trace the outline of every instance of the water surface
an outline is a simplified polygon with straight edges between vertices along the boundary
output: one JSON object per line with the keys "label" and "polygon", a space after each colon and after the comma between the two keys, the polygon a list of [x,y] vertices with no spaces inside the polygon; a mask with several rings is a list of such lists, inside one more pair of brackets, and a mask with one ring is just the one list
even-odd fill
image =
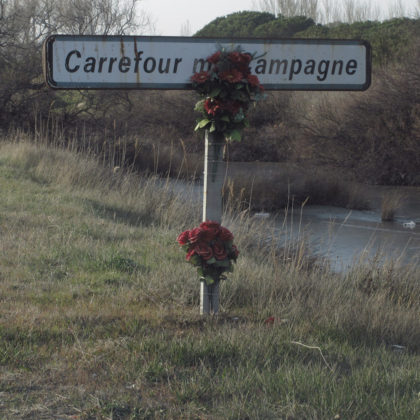
{"label": "water surface", "polygon": [[[361,211],[329,206],[305,206],[294,211],[288,210],[286,217],[281,211],[277,214],[257,213],[254,217],[270,218],[275,221],[279,236],[284,234],[284,228],[295,238],[300,235],[308,242],[310,252],[318,256],[327,258],[333,268],[340,271],[344,270],[353,265],[362,255],[366,261],[378,259],[397,259],[402,264],[420,264],[420,187],[399,187],[365,186],[372,209],[368,211]],[[393,222],[382,222],[380,209],[382,197],[389,192],[397,192],[403,196],[400,207]],[[202,184],[187,184],[181,181],[171,181],[171,187],[174,192],[184,194],[187,200],[195,200],[202,201]],[[249,165],[253,168],[249,173],[255,173],[255,164],[241,164],[237,165],[243,170],[245,166]],[[274,170],[276,164],[268,164],[269,169],[267,174]],[[415,226],[411,229],[406,227],[407,223]],[[263,162],[258,165],[264,167]]]}

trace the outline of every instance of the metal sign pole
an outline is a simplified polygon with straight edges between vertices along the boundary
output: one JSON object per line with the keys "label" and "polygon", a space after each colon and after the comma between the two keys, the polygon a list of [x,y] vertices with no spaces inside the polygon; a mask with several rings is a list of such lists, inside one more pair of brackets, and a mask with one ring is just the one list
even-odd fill
{"label": "metal sign pole", "polygon": [[[223,159],[225,144],[225,138],[221,135],[216,135],[206,130],[205,135],[204,181],[203,198],[203,221],[215,221],[221,223],[222,217],[222,189],[224,181],[226,164]],[[219,281],[209,285],[202,279],[200,287],[200,315],[206,315],[211,313],[217,314],[219,310]]]}

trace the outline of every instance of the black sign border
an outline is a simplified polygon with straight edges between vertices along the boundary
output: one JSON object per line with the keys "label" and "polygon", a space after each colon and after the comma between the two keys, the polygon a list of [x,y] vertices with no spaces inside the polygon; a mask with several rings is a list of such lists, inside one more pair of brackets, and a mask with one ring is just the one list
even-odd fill
{"label": "black sign border", "polygon": [[55,34],[47,37],[43,45],[43,65],[44,79],[47,85],[52,89],[89,90],[113,90],[117,89],[124,90],[189,90],[193,89],[191,83],[180,84],[165,83],[121,84],[102,83],[98,84],[86,83],[85,85],[68,83],[57,84],[54,79],[52,62],[53,58],[53,44],[57,39],[62,40],[82,40],[106,42],[108,39],[117,40],[124,42],[129,40],[133,42],[144,40],[151,42],[187,42],[223,44],[231,44],[242,45],[243,43],[266,44],[278,44],[282,43],[297,44],[360,45],[365,46],[366,52],[366,80],[364,84],[304,84],[300,85],[278,84],[263,85],[267,90],[292,91],[363,91],[368,89],[371,84],[372,58],[371,44],[366,40],[348,39],[323,39],[285,38],[219,38],[197,37],[165,36],[107,35],[71,35]]}

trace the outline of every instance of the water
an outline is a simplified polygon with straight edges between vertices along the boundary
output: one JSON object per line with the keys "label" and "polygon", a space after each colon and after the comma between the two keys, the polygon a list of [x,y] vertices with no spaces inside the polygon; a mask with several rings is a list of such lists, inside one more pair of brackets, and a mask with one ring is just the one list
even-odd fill
{"label": "water", "polygon": [[[366,260],[377,258],[386,259],[398,259],[402,263],[413,263],[418,264],[420,260],[420,218],[403,216],[397,217],[394,222],[382,222],[379,211],[358,211],[326,206],[308,206],[301,211],[301,221],[294,215],[293,221],[294,229],[298,229],[298,222],[301,229],[306,232],[309,243],[309,249],[316,255],[327,258],[330,262],[332,267],[340,271],[345,270],[353,265],[358,258],[363,255]],[[412,222],[417,225],[412,229],[403,227],[406,222]]]}
{"label": "water", "polygon": [[[287,228],[289,237],[304,236],[309,245],[310,252],[315,255],[326,258],[334,269],[338,271],[344,271],[353,265],[362,255],[365,260],[374,259],[398,259],[401,264],[420,264],[420,188],[398,188],[398,192],[403,193],[405,197],[402,206],[393,222],[381,222],[380,203],[382,195],[390,189],[389,187],[367,187],[373,209],[368,211],[360,211],[328,206],[306,206],[293,211],[289,211],[286,220],[282,215],[266,214],[257,214],[253,217],[264,217],[274,221],[279,232]],[[202,200],[202,185],[198,184],[192,186],[181,181],[172,181],[171,185],[174,192],[184,194],[188,200]],[[413,229],[407,228],[407,223],[415,225]]]}

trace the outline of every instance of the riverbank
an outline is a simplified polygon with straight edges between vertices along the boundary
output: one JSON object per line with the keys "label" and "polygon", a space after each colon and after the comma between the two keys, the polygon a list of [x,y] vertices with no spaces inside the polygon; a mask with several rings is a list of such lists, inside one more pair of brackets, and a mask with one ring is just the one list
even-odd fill
{"label": "riverbank", "polygon": [[240,418],[416,418],[420,411],[419,349],[420,271],[412,266],[357,264],[345,275],[333,274],[327,267],[307,259],[305,238],[281,250],[265,240],[274,227],[269,220],[251,218],[247,212],[226,215],[226,225],[233,231],[240,254],[235,270],[221,286],[222,314],[216,319],[202,319],[198,314],[198,283],[194,269],[185,262],[176,242],[178,233],[200,221],[200,204],[191,203],[154,178],[142,178],[123,170],[113,171],[86,157],[26,143],[0,144],[0,225],[1,235],[0,272],[0,336],[1,340],[0,417],[7,419],[32,418]]}
{"label": "riverbank", "polygon": [[[227,166],[225,188],[225,205],[233,205],[237,211],[248,211],[258,218],[263,218],[273,225],[274,236],[284,237],[279,243],[305,238],[306,246],[312,256],[325,260],[336,272],[346,272],[362,258],[366,264],[370,261],[396,260],[402,265],[419,265],[420,233],[420,187],[405,187],[373,186],[357,184],[334,172],[320,174],[318,168],[306,169],[306,173],[292,165],[265,162],[247,163],[230,162]],[[181,194],[187,200],[201,203],[203,191],[200,181],[193,184],[179,180],[175,181],[170,180],[170,185],[174,192]],[[306,189],[308,196],[302,194],[309,178],[312,187],[310,191]],[[384,206],[390,200],[385,209],[393,216],[384,220]],[[276,199],[283,204],[280,208],[269,205]],[[320,205],[315,204],[314,196],[322,199]],[[244,185],[240,190],[237,185]],[[325,191],[322,195],[318,191]]]}
{"label": "riverbank", "polygon": [[279,211],[294,204],[298,206],[304,202],[308,205],[323,205],[340,207],[355,210],[381,210],[384,200],[391,195],[399,198],[396,207],[396,215],[407,218],[420,218],[420,186],[387,186],[363,184],[354,180],[348,173],[337,168],[329,168],[276,162],[228,162],[226,175],[228,188],[227,193],[232,195],[234,200],[242,200],[243,206],[247,206],[256,211]]}

